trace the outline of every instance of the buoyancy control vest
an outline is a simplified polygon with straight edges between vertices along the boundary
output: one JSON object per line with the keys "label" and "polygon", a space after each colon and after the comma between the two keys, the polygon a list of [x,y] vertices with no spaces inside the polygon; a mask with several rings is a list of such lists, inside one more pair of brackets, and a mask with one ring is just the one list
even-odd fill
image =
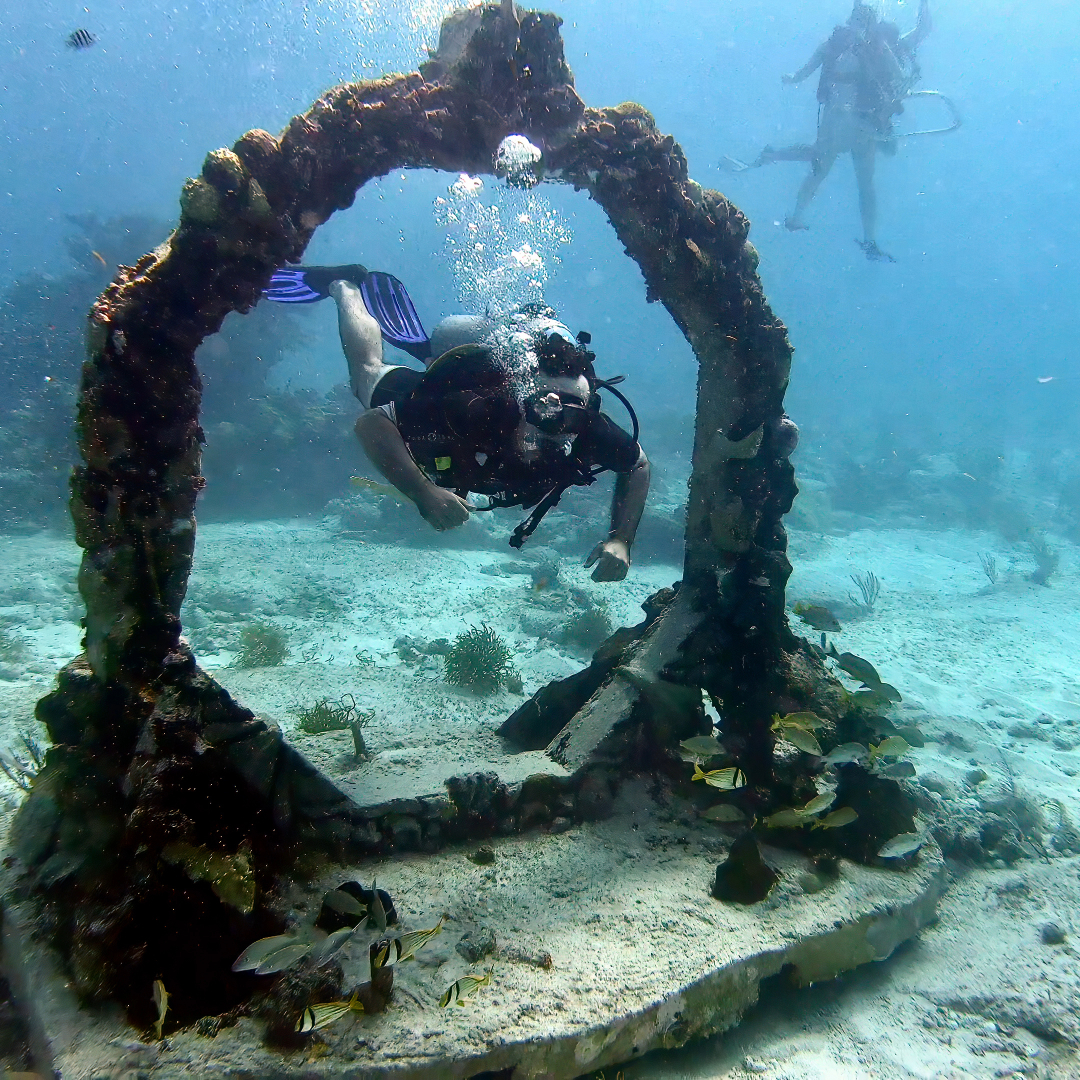
{"label": "buoyancy control vest", "polygon": [[[523,419],[537,423],[530,409],[530,397],[516,373],[488,345],[476,344],[455,347],[432,363],[410,395],[396,410],[399,431],[415,461],[433,483],[454,490],[458,495],[479,494],[488,499],[482,510],[519,506],[537,509],[515,532],[510,544],[519,548],[568,487],[589,485],[610,465],[597,465],[582,448],[592,448],[588,433],[592,426],[601,431],[615,427],[600,412],[600,389],[610,389],[628,409],[633,422],[633,443],[637,443],[639,425],[630,403],[612,385],[622,379],[598,380],[588,364],[589,398],[583,406],[568,402],[564,407],[584,411],[584,430],[539,440],[527,450],[519,444]],[[588,343],[588,335],[581,335],[580,347]]]}

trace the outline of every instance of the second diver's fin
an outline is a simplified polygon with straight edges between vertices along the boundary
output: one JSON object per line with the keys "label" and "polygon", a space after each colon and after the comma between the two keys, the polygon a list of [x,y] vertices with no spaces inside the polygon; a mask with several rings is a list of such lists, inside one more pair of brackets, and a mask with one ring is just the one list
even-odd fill
{"label": "second diver's fin", "polygon": [[379,325],[383,336],[389,342],[423,362],[431,357],[430,341],[404,284],[391,274],[369,270],[358,264],[331,267],[313,266],[286,267],[274,273],[263,295],[268,299],[282,303],[306,304],[318,302],[328,297],[331,283],[336,280],[349,280],[359,287],[367,310]]}
{"label": "second diver's fin", "polygon": [[868,260],[875,261],[895,263],[896,259],[893,256],[879,248],[875,241],[861,241],[857,239],[855,241],[862,250]]}
{"label": "second diver's fin", "polygon": [[721,169],[728,172],[737,173],[756,167],[754,163],[748,163],[728,155],[723,155],[720,160],[719,165]]}

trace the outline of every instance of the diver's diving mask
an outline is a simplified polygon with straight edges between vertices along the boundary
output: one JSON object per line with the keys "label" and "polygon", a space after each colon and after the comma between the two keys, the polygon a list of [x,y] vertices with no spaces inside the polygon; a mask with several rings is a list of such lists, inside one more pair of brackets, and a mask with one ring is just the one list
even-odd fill
{"label": "diver's diving mask", "polygon": [[535,348],[541,360],[541,368],[551,373],[548,377],[559,378],[558,372],[563,369],[571,380],[580,374],[589,384],[589,392],[583,397],[568,390],[538,389],[523,402],[523,411],[527,422],[549,437],[574,434],[584,429],[589,411],[598,407],[599,402],[592,388],[592,364],[596,355],[586,349],[592,338],[586,333],[581,333],[575,341],[564,327],[556,326],[543,329],[537,336]]}
{"label": "diver's diving mask", "polygon": [[584,427],[589,409],[588,402],[583,403],[577,395],[568,392],[551,390],[546,392],[538,390],[524,401],[524,416],[527,422],[544,434],[552,437],[577,433]]}

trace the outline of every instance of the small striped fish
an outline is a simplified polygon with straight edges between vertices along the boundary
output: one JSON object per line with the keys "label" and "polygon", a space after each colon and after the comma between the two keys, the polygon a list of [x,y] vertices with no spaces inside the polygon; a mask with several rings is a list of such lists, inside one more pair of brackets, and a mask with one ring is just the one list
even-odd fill
{"label": "small striped fish", "polygon": [[309,1033],[330,1025],[351,1011],[363,1012],[363,1007],[355,993],[348,1001],[339,1001],[313,1005],[304,1009],[294,1028],[298,1033]]}
{"label": "small striped fish", "polygon": [[417,950],[425,945],[435,936],[441,933],[445,916],[431,929],[410,932],[386,942],[376,953],[372,961],[372,968],[389,967],[413,958]]}
{"label": "small striped fish", "polygon": [[736,790],[746,785],[746,776],[739,767],[733,767],[705,772],[701,768],[699,762],[695,761],[694,773],[690,779],[695,780],[704,780],[706,784],[718,789],[727,791]]}
{"label": "small striped fish", "polygon": [[481,977],[469,975],[464,976],[453,983],[442,996],[439,1003],[440,1008],[445,1008],[454,1003],[464,1007],[466,997],[471,997],[482,986],[491,985],[494,964],[486,973]]}
{"label": "small striped fish", "polygon": [[77,50],[83,50],[91,47],[97,41],[97,37],[86,29],[80,28],[69,35],[66,39],[66,45],[70,48]]}

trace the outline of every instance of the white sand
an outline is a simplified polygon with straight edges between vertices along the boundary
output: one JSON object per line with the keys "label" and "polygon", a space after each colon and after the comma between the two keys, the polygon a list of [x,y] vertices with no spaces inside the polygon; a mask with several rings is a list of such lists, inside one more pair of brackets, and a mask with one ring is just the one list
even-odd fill
{"label": "white sand", "polygon": [[[299,736],[320,748],[313,755],[366,799],[415,792],[477,763],[512,779],[516,774],[491,731],[523,698],[506,692],[481,699],[445,686],[434,658],[414,667],[401,662],[392,646],[401,634],[425,642],[486,621],[509,641],[527,693],[583,662],[529,636],[520,621],[539,609],[528,576],[480,573],[514,558],[500,536],[488,551],[419,551],[344,540],[326,526],[290,522],[202,526],[190,608],[199,660],[248,705],[290,727],[293,707],[347,692],[376,712],[366,732],[374,760],[359,770],[349,762],[349,735]],[[978,766],[997,782],[1010,773],[1018,792],[1036,803],[1057,799],[1080,821],[1080,670],[1080,581],[1076,549],[1062,542],[1062,568],[1047,588],[1027,581],[1032,559],[992,536],[958,532],[866,531],[838,537],[793,532],[790,600],[840,601],[857,590],[847,575],[872,569],[884,585],[874,613],[843,621],[836,646],[866,657],[905,695],[896,720],[917,723],[932,741],[910,755],[920,775],[954,787],[963,803],[966,773]],[[836,983],[782,999],[722,1039],[627,1067],[626,1078],[764,1076],[767,1080],[864,1077],[988,1078],[1007,1075],[1080,1076],[1066,1044],[1049,1042],[1049,1035],[1080,1041],[1080,968],[1071,944],[1080,933],[1080,859],[1059,857],[967,872],[943,901],[941,921],[889,961]],[[0,617],[28,643],[28,658],[1,667],[0,746],[32,725],[32,703],[51,685],[51,673],[79,649],[73,586],[78,554],[71,541],[47,535],[2,538],[5,574],[0,580]],[[595,586],[580,567],[566,571],[573,584],[605,599],[615,622],[637,622],[640,600],[675,577],[674,567],[637,565],[626,584]],[[283,668],[247,671],[230,668],[240,625],[255,616],[289,629],[293,656]],[[1055,920],[1071,935],[1063,946],[1042,944],[1040,926]],[[1002,579],[991,587],[979,566],[978,552],[995,553]],[[327,594],[343,609],[337,615],[323,611]],[[939,740],[948,733],[964,740],[968,750]],[[375,666],[356,664],[355,652],[368,654]],[[19,794],[0,777],[11,802]],[[520,761],[526,774],[537,762]]]}

